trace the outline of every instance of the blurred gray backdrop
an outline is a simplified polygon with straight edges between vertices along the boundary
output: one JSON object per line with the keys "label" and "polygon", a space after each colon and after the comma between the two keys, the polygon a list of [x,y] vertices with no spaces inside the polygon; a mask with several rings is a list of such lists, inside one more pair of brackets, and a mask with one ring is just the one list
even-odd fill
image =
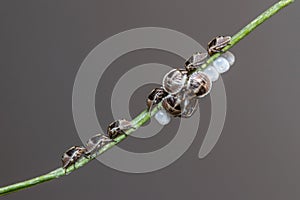
{"label": "blurred gray backdrop", "polygon": [[[201,127],[194,142],[187,152],[173,164],[161,170],[144,174],[129,174],[110,169],[96,160],[68,176],[27,189],[4,197],[3,199],[132,199],[212,199],[244,200],[263,199],[300,199],[300,161],[299,104],[300,100],[299,85],[300,68],[299,63],[300,50],[299,3],[295,2],[265,23],[231,50],[236,56],[236,62],[230,71],[222,76],[226,87],[227,99],[227,115],[224,129],[220,139],[211,153],[204,159],[198,160],[198,152],[208,126],[210,115],[210,102],[208,97],[200,102],[201,112]],[[232,35],[276,1],[266,0],[240,1],[236,0],[218,1],[214,0],[160,1],[123,1],[119,0],[101,1],[35,1],[31,0],[23,1],[2,0],[0,4],[0,113],[1,149],[0,186],[40,175],[60,166],[61,153],[73,145],[82,145],[75,129],[72,113],[72,88],[77,71],[86,55],[97,45],[108,37],[131,28],[150,26],[169,28],[185,33],[205,46],[210,39],[217,35]],[[113,80],[117,80],[122,74],[137,65],[150,62],[157,62],[176,67],[185,61],[177,56],[167,52],[149,49],[131,52],[119,58],[108,69],[116,72],[110,81],[100,80],[96,97],[96,110],[102,117],[100,122],[103,127],[113,120],[109,105]],[[157,135],[148,139],[129,138],[120,145],[124,149],[137,152],[145,152],[161,148],[175,136],[171,134],[178,128],[178,120],[174,120]],[[133,117],[145,108],[145,97],[154,85],[146,85],[137,90],[130,100],[130,112]]]}

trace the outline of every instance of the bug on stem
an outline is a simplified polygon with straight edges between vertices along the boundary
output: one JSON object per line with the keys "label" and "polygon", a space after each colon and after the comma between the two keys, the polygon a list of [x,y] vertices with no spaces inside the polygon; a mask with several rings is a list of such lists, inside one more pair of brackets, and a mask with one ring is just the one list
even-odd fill
{"label": "bug on stem", "polygon": [[93,152],[101,148],[107,144],[113,141],[113,140],[102,134],[98,134],[94,136],[89,139],[86,144],[86,150],[85,154],[88,155]]}
{"label": "bug on stem", "polygon": [[212,82],[208,76],[204,73],[200,71],[193,73],[190,77],[188,81],[188,89],[192,95],[195,95],[200,98],[203,97],[209,93],[212,87]]}
{"label": "bug on stem", "polygon": [[178,93],[180,94],[172,95],[171,95],[165,98],[162,103],[163,108],[170,114],[175,117],[190,118],[193,114],[197,109],[198,103],[198,99],[194,98],[191,98],[187,96],[183,93]]}
{"label": "bug on stem", "polygon": [[223,48],[229,44],[231,40],[231,36],[218,36],[214,38],[208,43],[208,45],[207,50],[209,55],[212,56],[213,54],[221,52]]}
{"label": "bug on stem", "polygon": [[202,65],[205,61],[208,56],[208,53],[206,52],[198,52],[194,54],[185,62],[185,67],[187,71],[191,71],[195,70],[201,66],[199,65]]}
{"label": "bug on stem", "polygon": [[114,139],[119,136],[122,135],[126,135],[125,131],[130,129],[133,128],[134,128],[130,122],[124,119],[120,119],[115,121],[110,124],[109,125],[107,129],[107,135],[110,139]]}
{"label": "bug on stem", "polygon": [[86,156],[86,151],[87,151],[85,147],[73,146],[67,150],[63,155],[61,161],[62,159],[62,166],[65,170],[65,173],[68,167],[74,164],[74,168],[75,168],[75,164],[77,160],[79,160],[82,156]]}
{"label": "bug on stem", "polygon": [[168,94],[163,88],[156,88],[152,90],[148,96],[147,100],[146,101],[148,109],[148,110],[150,113],[153,107],[154,106],[160,103]]}

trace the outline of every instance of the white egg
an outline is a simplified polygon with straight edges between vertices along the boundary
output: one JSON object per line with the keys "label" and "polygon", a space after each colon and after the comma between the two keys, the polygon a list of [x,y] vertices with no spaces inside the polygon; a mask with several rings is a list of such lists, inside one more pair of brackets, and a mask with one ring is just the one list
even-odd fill
{"label": "white egg", "polygon": [[155,118],[159,124],[163,125],[167,125],[170,121],[171,119],[168,113],[163,109],[159,110],[155,115]]}
{"label": "white egg", "polygon": [[229,70],[230,69],[230,65],[228,61],[224,58],[222,57],[218,57],[213,63],[214,68],[220,73],[223,73]]}
{"label": "white egg", "polygon": [[217,80],[219,77],[219,72],[213,67],[209,65],[204,71],[203,69],[203,73],[205,73],[209,78],[212,82]]}
{"label": "white egg", "polygon": [[233,65],[235,61],[235,57],[234,54],[228,51],[226,52],[220,56],[224,58],[229,62],[230,66],[232,66]]}

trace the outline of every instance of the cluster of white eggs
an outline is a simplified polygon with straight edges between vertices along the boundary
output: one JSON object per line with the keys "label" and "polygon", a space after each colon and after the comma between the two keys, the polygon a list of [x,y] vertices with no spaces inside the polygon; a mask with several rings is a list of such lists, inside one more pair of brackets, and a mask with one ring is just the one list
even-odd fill
{"label": "cluster of white eggs", "polygon": [[235,61],[235,57],[231,52],[227,51],[219,57],[203,71],[210,79],[213,82],[217,80],[218,80],[220,74],[227,72],[234,63]]}
{"label": "cluster of white eggs", "polygon": [[[202,71],[207,75],[212,82],[217,81],[220,75],[221,74],[227,72],[234,63],[235,62],[235,58],[234,54],[228,51],[224,53],[210,64],[210,65]],[[170,116],[166,111],[166,110],[162,108],[154,116],[158,123],[162,125],[166,125],[171,121],[171,117]]]}

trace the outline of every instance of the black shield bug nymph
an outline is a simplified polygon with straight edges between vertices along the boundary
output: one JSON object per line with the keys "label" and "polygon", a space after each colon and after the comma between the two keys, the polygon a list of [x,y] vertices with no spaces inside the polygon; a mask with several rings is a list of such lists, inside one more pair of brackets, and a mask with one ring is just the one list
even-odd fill
{"label": "black shield bug nymph", "polygon": [[181,111],[181,104],[180,106],[181,102],[179,98],[178,97],[178,96],[172,95],[167,97],[163,100],[162,104],[163,108],[169,113],[175,117],[180,117]]}
{"label": "black shield bug nymph", "polygon": [[130,122],[124,119],[120,119],[122,120],[117,120],[113,122],[108,126],[107,131],[107,135],[110,139],[114,139],[120,135],[128,135],[124,132],[127,130],[134,128]]}
{"label": "black shield bug nymph", "polygon": [[229,44],[231,40],[231,36],[218,36],[216,37],[209,42],[208,45],[207,50],[209,55],[212,56],[213,54],[221,52],[223,48]]}
{"label": "black shield bug nymph", "polygon": [[186,91],[180,92],[181,93],[175,95],[171,95],[167,97],[162,101],[162,105],[165,110],[173,116],[176,117],[188,118],[192,116],[197,109],[198,105],[198,99],[196,98],[192,98],[186,92],[188,91],[184,90]]}
{"label": "black shield bug nymph", "polygon": [[206,52],[198,52],[194,54],[185,62],[185,66],[186,70],[190,72],[191,71],[195,70],[206,61],[207,56],[208,58],[208,53]]}
{"label": "black shield bug nymph", "polygon": [[168,94],[163,88],[156,88],[152,90],[147,99],[147,103],[148,111],[151,112],[153,106],[154,106],[161,102]]}
{"label": "black shield bug nymph", "polygon": [[111,142],[113,142],[113,140],[102,134],[98,134],[94,136],[89,139],[86,144],[86,150],[85,154],[88,155],[89,155],[93,152],[99,149],[100,149],[107,144]]}
{"label": "black shield bug nymph", "polygon": [[65,171],[70,166],[74,164],[74,168],[75,168],[75,164],[77,160],[79,160],[82,156],[86,156],[86,149],[85,147],[73,146],[67,150],[63,155],[61,161],[62,159],[62,166]]}
{"label": "black shield bug nymph", "polygon": [[209,93],[212,87],[212,83],[208,76],[204,73],[200,71],[194,73],[189,77],[188,86],[189,93],[190,93],[197,96],[198,97],[203,97]]}

